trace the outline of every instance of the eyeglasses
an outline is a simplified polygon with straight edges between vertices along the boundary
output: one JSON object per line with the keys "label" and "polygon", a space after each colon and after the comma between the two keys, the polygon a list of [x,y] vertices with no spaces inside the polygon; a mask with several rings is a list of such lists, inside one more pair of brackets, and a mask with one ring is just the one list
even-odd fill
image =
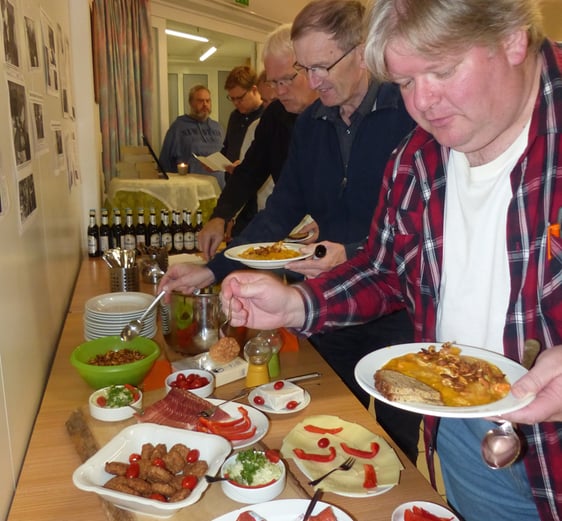
{"label": "eyeglasses", "polygon": [[243,95],[237,96],[233,96],[227,95],[226,98],[230,101],[234,103],[242,101],[244,97],[248,94],[249,90],[246,90]]}
{"label": "eyeglasses", "polygon": [[292,83],[298,74],[296,71],[293,75],[288,77],[282,78],[278,80],[269,80],[265,82],[271,87],[271,88],[276,89],[283,87],[289,87],[293,84]]}
{"label": "eyeglasses", "polygon": [[297,62],[294,63],[293,66],[297,73],[305,73],[309,74],[311,73],[318,78],[326,78],[331,70],[354,50],[358,46],[356,45],[351,48],[332,64],[328,66],[314,65],[310,67],[307,67]]}

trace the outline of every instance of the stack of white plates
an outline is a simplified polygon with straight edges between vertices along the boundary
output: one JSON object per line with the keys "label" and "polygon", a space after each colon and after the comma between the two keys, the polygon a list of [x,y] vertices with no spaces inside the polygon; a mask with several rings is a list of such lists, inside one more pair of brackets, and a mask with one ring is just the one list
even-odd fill
{"label": "stack of white plates", "polygon": [[[114,292],[93,297],[85,303],[84,324],[84,334],[86,341],[105,336],[119,335],[124,326],[132,320],[140,318],[154,299],[153,295],[140,292]],[[157,313],[155,307],[143,321],[140,335],[149,338],[153,338],[157,330],[156,319]]]}

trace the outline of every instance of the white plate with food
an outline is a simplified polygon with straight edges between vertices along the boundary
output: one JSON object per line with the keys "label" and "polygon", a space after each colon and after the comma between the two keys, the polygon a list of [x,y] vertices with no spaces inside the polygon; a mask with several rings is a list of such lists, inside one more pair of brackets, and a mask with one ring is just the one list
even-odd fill
{"label": "white plate with food", "polygon": [[[439,519],[445,521],[459,521],[459,518],[448,509],[443,506],[434,503],[423,501],[411,501],[400,505],[394,510],[390,521],[405,521],[405,515],[406,511],[414,512],[419,511],[424,511],[431,515],[435,516]],[[431,519],[428,516],[427,519]]]}
{"label": "white plate with food", "polygon": [[256,431],[254,435],[248,439],[236,440],[231,442],[234,449],[236,450],[251,446],[263,438],[266,434],[269,428],[269,420],[265,414],[251,406],[245,405],[241,405],[235,402],[223,403],[224,400],[212,399],[207,399],[211,404],[220,406],[221,409],[234,418],[240,417],[240,412],[238,411],[238,407],[244,407],[248,412],[252,425],[256,427]]}
{"label": "white plate with food", "polygon": [[287,263],[305,259],[312,256],[312,253],[302,254],[300,250],[301,246],[297,244],[287,243],[281,241],[277,242],[266,242],[249,244],[237,246],[230,248],[225,251],[225,256],[232,260],[238,261],[249,267],[257,269],[276,269],[283,268]]}
{"label": "white plate with food", "polygon": [[[247,506],[230,512],[212,520],[215,521],[237,521],[246,512],[251,515],[252,511],[266,521],[296,521],[302,518],[311,500],[303,499],[283,499]],[[351,517],[340,509],[325,502],[319,501],[313,510],[312,515],[316,515],[328,508],[332,509],[334,517],[326,519],[335,519],[335,521],[354,521]],[[252,517],[245,517],[245,521],[262,521],[253,515]]]}
{"label": "white plate with food", "polygon": [[270,401],[266,398],[264,401],[264,390],[268,392],[268,393],[275,392],[274,388],[275,382],[274,382],[252,389],[248,397],[248,401],[252,407],[269,414],[289,414],[301,411],[309,405],[311,400],[310,394],[306,390],[299,388],[303,394],[297,399],[288,398],[289,400],[286,404],[282,402],[281,406],[277,407],[272,406]]}
{"label": "white plate with food", "polygon": [[74,485],[81,490],[97,493],[102,498],[123,509],[151,516],[170,517],[181,509],[198,501],[205,490],[209,486],[205,479],[199,479],[189,495],[180,501],[166,502],[103,487],[114,476],[106,471],[106,463],[128,464],[130,455],[141,453],[144,444],[164,444],[169,451],[175,444],[182,444],[191,449],[196,449],[200,452],[198,459],[206,461],[208,466],[207,473],[213,475],[217,473],[231,450],[231,445],[222,437],[159,425],[146,423],[130,426],[124,429],[84,463],[75,470],[72,477]]}
{"label": "white plate with food", "polygon": [[350,470],[335,472],[323,480],[319,486],[325,491],[348,497],[368,497],[382,494],[392,489],[400,481],[400,474],[403,467],[395,452],[384,439],[358,424],[346,421],[336,416],[328,415],[317,415],[305,418],[294,427],[283,440],[281,451],[282,457],[292,459],[296,465],[310,480],[314,480],[341,464],[349,457],[354,457],[356,461]]}
{"label": "white plate with food", "polygon": [[[355,377],[360,386],[368,393],[375,398],[398,408],[418,413],[441,417],[460,418],[479,418],[497,416],[520,409],[532,401],[533,396],[518,399],[510,392],[503,398],[488,404],[469,406],[456,406],[438,405],[414,402],[402,402],[390,400],[375,388],[374,377],[376,371],[382,368],[392,359],[411,353],[417,353],[422,349],[427,349],[431,346],[441,349],[441,343],[412,343],[392,346],[377,350],[363,357],[357,364],[355,368]],[[461,351],[461,356],[477,358],[494,365],[503,372],[509,384],[513,384],[527,372],[524,367],[498,353],[479,348],[455,344]]]}

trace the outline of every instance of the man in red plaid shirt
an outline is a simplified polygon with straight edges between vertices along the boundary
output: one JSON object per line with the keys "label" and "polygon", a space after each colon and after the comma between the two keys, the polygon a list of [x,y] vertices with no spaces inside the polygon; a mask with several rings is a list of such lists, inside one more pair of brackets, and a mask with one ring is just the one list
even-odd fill
{"label": "man in red plaid shirt", "polygon": [[371,14],[366,59],[375,76],[398,83],[408,110],[419,126],[390,160],[365,251],[325,275],[288,288],[261,273],[236,272],[223,281],[222,303],[232,300],[233,324],[267,329],[284,325],[308,334],[362,322],[404,307],[410,310],[418,342],[450,341],[487,348],[520,363],[526,339],[539,340],[542,350],[533,368],[511,388],[516,398],[535,395],[530,404],[503,417],[516,422],[527,443],[522,458],[507,469],[489,470],[480,458],[480,440],[493,423],[484,419],[425,417],[427,456],[439,453],[448,501],[466,521],[505,519],[521,521],[562,519],[562,253],[560,227],[562,216],[562,46],[543,37],[537,0],[458,0],[449,3],[436,0],[377,0]]}

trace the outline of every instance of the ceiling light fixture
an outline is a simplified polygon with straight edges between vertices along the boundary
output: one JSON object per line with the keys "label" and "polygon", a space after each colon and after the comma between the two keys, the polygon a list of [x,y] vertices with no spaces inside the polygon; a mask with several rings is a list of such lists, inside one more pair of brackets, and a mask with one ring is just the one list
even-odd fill
{"label": "ceiling light fixture", "polygon": [[212,46],[199,57],[199,61],[203,62],[204,61],[207,59],[217,51],[217,48],[213,46]]}
{"label": "ceiling light fixture", "polygon": [[209,42],[209,39],[204,37],[191,34],[173,30],[169,29],[165,29],[165,33],[168,35],[174,36],[186,39],[202,42]]}

